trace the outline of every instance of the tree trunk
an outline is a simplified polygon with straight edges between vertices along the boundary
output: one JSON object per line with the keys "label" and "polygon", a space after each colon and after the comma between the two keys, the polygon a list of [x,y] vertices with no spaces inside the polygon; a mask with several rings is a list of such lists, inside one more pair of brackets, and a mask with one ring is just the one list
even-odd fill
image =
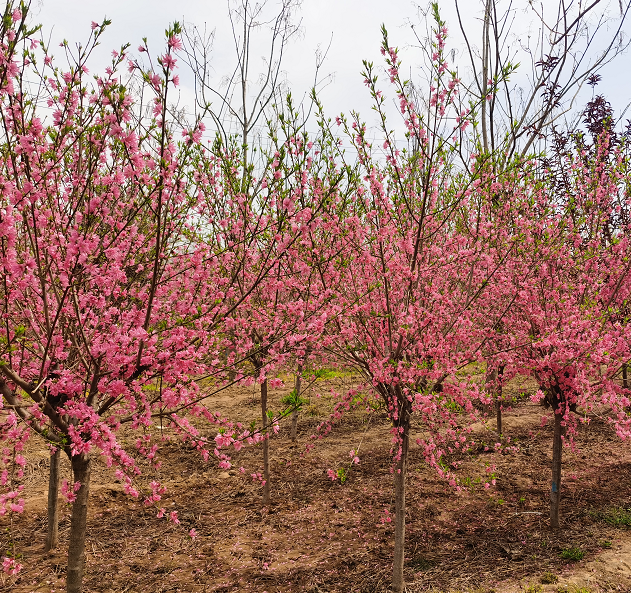
{"label": "tree trunk", "polygon": [[501,403],[498,396],[498,387],[497,389],[498,381],[498,369],[494,367],[489,369],[487,364],[487,371],[485,380],[487,393],[495,400],[496,424],[498,439],[501,438],[502,428],[502,420]]}
{"label": "tree trunk", "polygon": [[61,454],[60,448],[56,448],[55,452],[50,455],[49,483],[48,496],[48,524],[46,541],[45,546],[45,553],[56,548],[58,544],[58,539],[59,507],[58,503],[59,493],[59,473]]}
{"label": "tree trunk", "polygon": [[292,412],[291,421],[291,425],[290,440],[295,441],[297,437],[298,412],[297,408]]}
{"label": "tree trunk", "polygon": [[498,436],[501,440],[502,432],[502,406],[501,402],[498,398],[496,401],[496,425]]}
{"label": "tree trunk", "polygon": [[563,417],[560,409],[555,411],[554,426],[553,449],[552,472],[552,480],[550,498],[550,525],[553,530],[559,528],[559,510],[561,477],[562,443],[563,428],[561,424]]}
{"label": "tree trunk", "polygon": [[502,382],[505,365],[502,364],[491,369],[487,365],[487,370],[485,382],[487,391],[495,401],[496,429],[498,437],[500,440],[503,432],[502,419]]}
{"label": "tree trunk", "polygon": [[496,421],[498,437],[501,439],[503,433],[502,420],[502,401],[503,389],[502,384],[503,380],[503,376],[505,365],[500,365],[498,370],[496,374],[495,393],[496,401]]}
{"label": "tree trunk", "polygon": [[[230,345],[226,347],[223,351],[223,356],[225,361],[226,367],[231,356],[229,355],[234,353],[234,348],[235,336],[233,331],[229,331],[228,336],[230,341]],[[228,372],[228,378],[231,383],[235,382],[236,376],[236,368],[233,366],[231,366]]]}
{"label": "tree trunk", "polygon": [[262,428],[264,436],[263,445],[263,476],[264,480],[263,491],[263,498],[262,502],[263,506],[267,506],[270,501],[270,482],[269,459],[269,435],[267,432],[267,408],[268,386],[267,377],[261,384],[261,401],[262,423]]}
{"label": "tree trunk", "polygon": [[[297,437],[298,409],[297,406],[292,413],[291,422],[291,430],[290,437],[292,441],[295,441]],[[301,388],[301,384],[302,364],[298,366],[295,384],[296,402],[298,402],[300,397]]]}
{"label": "tree trunk", "polygon": [[628,363],[623,363],[622,368],[622,385],[624,389],[628,389],[629,387],[628,374]]}
{"label": "tree trunk", "polygon": [[403,431],[401,435],[402,440],[401,445],[401,455],[395,466],[394,480],[395,486],[395,539],[392,583],[394,593],[401,593],[405,590],[404,570],[405,548],[406,480],[408,451],[409,447],[409,414],[406,404],[402,412],[403,417],[399,426]]}
{"label": "tree trunk", "polygon": [[85,543],[90,475],[91,471],[89,455],[84,454],[71,456],[71,462],[74,481],[81,484],[72,508],[72,512],[70,532],[70,539],[68,555],[67,582],[67,593],[81,593],[85,564]]}

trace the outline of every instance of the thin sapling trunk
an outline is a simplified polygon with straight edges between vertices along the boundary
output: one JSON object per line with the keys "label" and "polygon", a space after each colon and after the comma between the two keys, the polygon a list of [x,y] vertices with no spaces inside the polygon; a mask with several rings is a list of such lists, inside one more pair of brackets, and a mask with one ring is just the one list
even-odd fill
{"label": "thin sapling trunk", "polygon": [[264,481],[263,488],[263,498],[262,502],[263,506],[267,506],[270,501],[270,481],[269,458],[269,435],[267,431],[268,424],[267,411],[268,385],[267,377],[261,384],[261,402],[262,424],[262,429],[264,437],[263,444],[263,477]]}
{"label": "thin sapling trunk", "polygon": [[498,439],[501,439],[503,432],[502,403],[502,379],[505,366],[501,364],[498,368],[494,367],[489,371],[487,371],[486,382],[488,391],[492,396],[495,402],[496,428]]}
{"label": "thin sapling trunk", "polygon": [[294,442],[297,437],[298,411],[299,413],[298,405],[300,401],[301,390],[301,386],[302,364],[298,365],[297,373],[295,383],[295,406],[291,418],[291,426],[290,439]]}
{"label": "thin sapling trunk", "polygon": [[55,549],[58,544],[59,505],[59,492],[60,466],[61,452],[60,448],[56,448],[54,453],[50,454],[49,482],[47,515],[48,521],[47,534],[45,546],[45,552]]}
{"label": "thin sapling trunk", "polygon": [[502,419],[501,410],[501,404],[497,396],[497,385],[498,371],[495,366],[491,369],[487,368],[486,383],[487,392],[492,396],[495,402],[496,424],[498,439],[501,438]]}
{"label": "thin sapling trunk", "polygon": [[410,412],[407,400],[402,403],[401,418],[394,424],[400,429],[400,455],[396,461],[394,474],[395,496],[395,537],[392,584],[395,593],[402,593],[405,589],[404,571],[405,549],[405,526],[406,504],[406,479],[409,444]]}
{"label": "thin sapling trunk", "polygon": [[503,434],[502,417],[503,376],[505,365],[500,365],[498,370],[496,374],[495,390],[496,402],[496,424],[498,436],[501,440]]}
{"label": "thin sapling trunk", "polygon": [[502,406],[501,402],[498,398],[496,401],[496,427],[498,435],[498,436],[501,440],[502,432]]}
{"label": "thin sapling trunk", "polygon": [[561,475],[562,453],[562,443],[563,429],[562,422],[563,416],[561,408],[555,409],[554,420],[553,452],[552,467],[552,478],[550,498],[550,525],[553,530],[559,528],[559,515],[560,497]]}
{"label": "thin sapling trunk", "polygon": [[89,456],[85,454],[71,456],[71,462],[74,481],[80,483],[72,508],[69,549],[68,554],[67,583],[67,593],[81,593],[85,566],[85,544],[90,476],[91,470],[91,462]]}

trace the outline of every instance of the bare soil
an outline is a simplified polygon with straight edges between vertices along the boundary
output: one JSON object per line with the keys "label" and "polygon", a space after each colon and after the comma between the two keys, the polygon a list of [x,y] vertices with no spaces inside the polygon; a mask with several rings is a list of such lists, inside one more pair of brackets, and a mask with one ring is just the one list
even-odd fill
{"label": "bare soil", "polygon": [[[328,391],[350,387],[352,376],[329,379],[300,414],[298,442],[289,440],[289,421],[270,439],[272,503],[266,509],[261,507],[261,485],[250,476],[261,469],[261,447],[247,447],[232,456],[233,470],[218,469],[216,458],[205,463],[197,451],[176,439],[165,440],[158,454],[162,465],[159,471],[144,465],[143,484],[158,479],[168,488],[161,505],[178,513],[180,525],[156,516],[158,510],[130,497],[100,458],[94,462],[87,541],[86,592],[120,593],[151,592],[341,592],[376,593],[388,590],[394,530],[387,517],[394,512],[389,425],[383,412],[359,410],[347,414],[323,440],[310,440],[318,424],[329,416],[333,403]],[[562,530],[550,531],[547,518],[552,446],[552,423],[541,426],[541,417],[551,414],[525,397],[534,387],[526,381],[513,383],[504,393],[516,400],[504,416],[504,431],[518,447],[499,453],[483,445],[494,440],[490,427],[477,426],[479,446],[469,453],[451,456],[461,480],[470,477],[471,486],[458,494],[426,465],[416,444],[411,448],[408,487],[407,542],[408,591],[507,593],[631,591],[631,489],[631,452],[627,443],[619,441],[605,419],[594,416],[581,429],[574,449],[564,448],[562,495]],[[28,445],[25,484],[29,497],[23,515],[0,518],[0,551],[15,550],[25,567],[17,577],[0,577],[0,592],[22,593],[63,591],[70,510],[65,502],[61,514],[59,550],[44,554],[48,453],[43,444],[34,441]],[[259,417],[258,397],[252,389],[234,388],[209,401],[209,408],[243,421]],[[326,471],[351,467],[345,483],[331,481]],[[271,391],[271,408],[281,409],[280,399],[288,390]],[[494,465],[497,484],[487,489],[476,478],[488,479]],[[350,450],[359,447],[360,464],[350,467]],[[138,434],[130,432],[125,438],[132,448]],[[62,472],[70,480],[69,463],[64,459]],[[305,443],[316,443],[315,448],[305,454]],[[188,536],[194,527],[197,538]]]}

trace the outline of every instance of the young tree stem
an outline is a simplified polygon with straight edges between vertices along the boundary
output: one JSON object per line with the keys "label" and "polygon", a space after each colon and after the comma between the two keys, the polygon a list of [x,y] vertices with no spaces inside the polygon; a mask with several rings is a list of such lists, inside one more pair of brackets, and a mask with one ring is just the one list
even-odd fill
{"label": "young tree stem", "polygon": [[67,583],[67,593],[81,593],[85,566],[85,544],[89,488],[91,469],[91,462],[89,456],[85,454],[71,456],[71,462],[74,482],[80,482],[80,487],[76,494],[76,498],[73,503],[70,530],[70,538],[68,556]]}
{"label": "young tree stem", "polygon": [[554,425],[553,448],[552,473],[552,480],[550,498],[550,525],[552,529],[559,529],[559,510],[560,496],[561,476],[562,454],[562,442],[563,428],[561,424],[564,415],[559,410],[555,410]]}
{"label": "young tree stem", "polygon": [[263,506],[267,506],[270,501],[270,481],[269,458],[269,435],[266,430],[268,425],[267,417],[268,383],[267,378],[261,383],[261,400],[262,428],[264,437],[263,444],[263,476],[264,480],[263,491],[263,498],[262,502]]}
{"label": "young tree stem", "polygon": [[47,511],[48,521],[47,534],[45,546],[45,552],[55,549],[58,544],[58,528],[59,518],[58,514],[59,508],[58,502],[59,492],[59,475],[61,451],[60,448],[56,448],[55,452],[50,455],[49,483],[48,496],[48,504]]}

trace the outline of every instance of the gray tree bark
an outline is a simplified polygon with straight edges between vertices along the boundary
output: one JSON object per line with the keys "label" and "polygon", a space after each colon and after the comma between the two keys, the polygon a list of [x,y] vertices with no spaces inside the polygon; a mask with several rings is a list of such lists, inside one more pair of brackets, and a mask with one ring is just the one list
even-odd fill
{"label": "gray tree bark", "polygon": [[[291,421],[291,425],[290,440],[295,441],[297,437],[298,411],[297,407],[292,413]],[[295,383],[295,388],[297,402],[300,397],[301,390],[301,386],[302,364],[298,366],[296,378]]]}
{"label": "gray tree bark", "polygon": [[553,448],[552,473],[552,479],[550,497],[550,525],[552,529],[556,529],[560,527],[559,518],[560,496],[562,456],[562,442],[563,428],[561,424],[563,415],[555,410],[554,425]]}
{"label": "gray tree bark", "polygon": [[91,473],[91,461],[88,455],[83,454],[70,457],[74,481],[81,484],[72,508],[69,549],[68,554],[67,583],[67,593],[81,593],[85,566],[85,544],[90,477]]}
{"label": "gray tree bark", "polygon": [[393,592],[402,593],[405,589],[404,569],[405,553],[405,535],[406,495],[406,480],[409,444],[410,416],[410,404],[397,388],[397,399],[400,407],[398,420],[393,423],[403,431],[399,433],[401,438],[401,454],[395,466],[394,480],[395,488],[395,538],[392,580]]}
{"label": "gray tree bark", "polygon": [[49,482],[47,514],[48,518],[47,536],[45,546],[45,553],[56,548],[58,544],[59,504],[58,505],[59,494],[59,474],[61,455],[61,451],[58,447],[55,452],[50,455]]}
{"label": "gray tree bark", "polygon": [[270,502],[270,480],[269,457],[269,435],[267,432],[268,423],[267,412],[268,386],[267,377],[261,384],[261,400],[262,428],[264,437],[263,444],[263,477],[265,482],[263,486],[263,498],[262,502],[263,506],[267,506]]}

